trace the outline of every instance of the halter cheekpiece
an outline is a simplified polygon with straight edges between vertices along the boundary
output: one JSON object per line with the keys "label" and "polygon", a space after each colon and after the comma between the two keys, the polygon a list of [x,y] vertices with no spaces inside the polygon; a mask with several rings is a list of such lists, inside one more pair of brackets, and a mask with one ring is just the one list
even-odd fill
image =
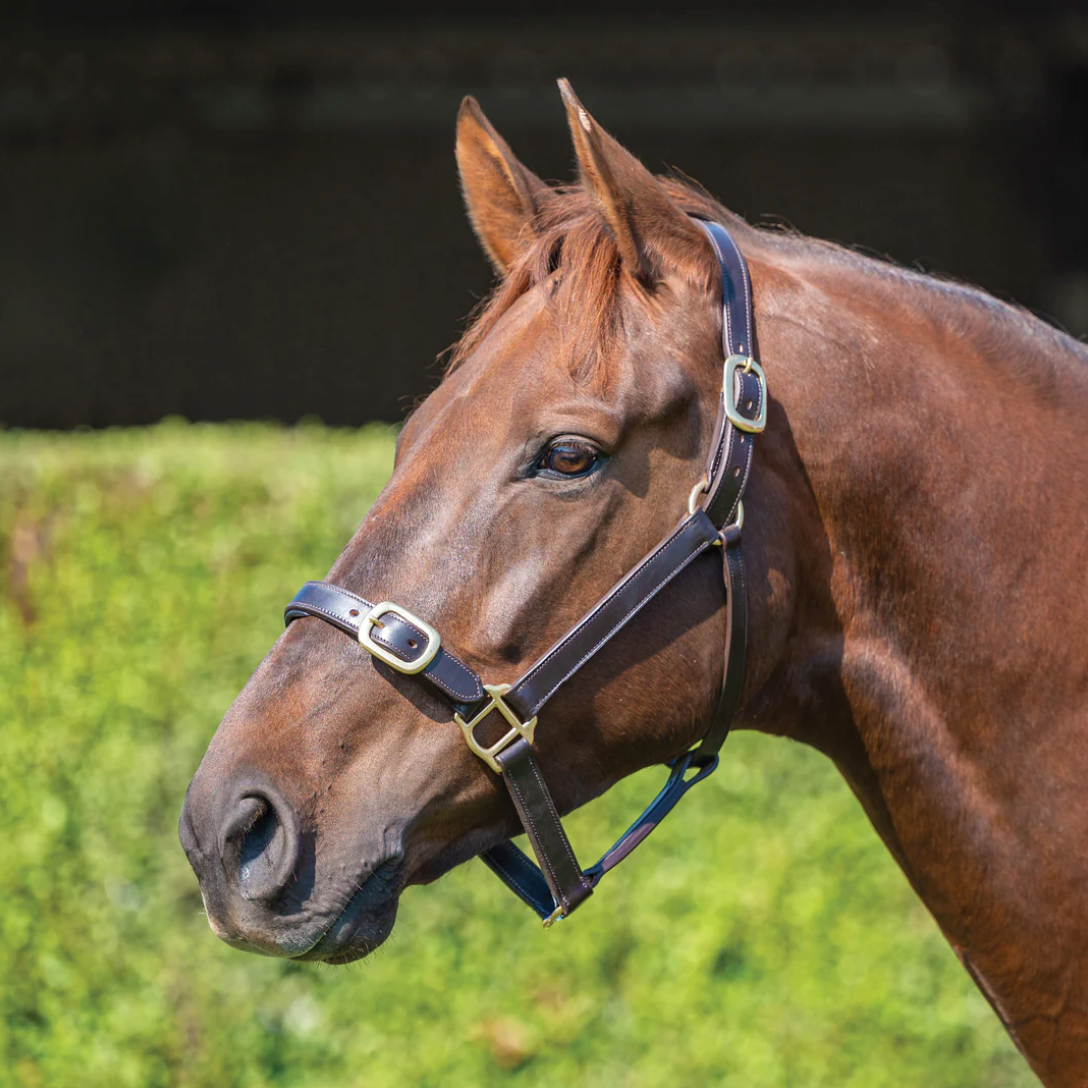
{"label": "halter cheekpiece", "polygon": [[[590,895],[604,874],[630,854],[692,786],[711,775],[739,704],[744,679],[747,632],[747,595],[741,537],[743,518],[742,496],[750,471],[754,435],[764,430],[767,408],[766,380],[754,356],[751,282],[746,262],[727,230],[718,223],[696,220],[707,234],[718,259],[722,283],[724,371],[717,423],[704,478],[692,489],[685,518],[665,540],[630,571],[606,595],[513,684],[487,684],[443,644],[437,629],[394,602],[373,604],[351,592],[324,582],[307,582],[284,611],[286,624],[303,617],[318,617],[356,638],[364,649],[394,670],[426,679],[454,705],[454,716],[470,749],[505,781],[539,866],[509,840],[481,855],[488,866],[549,925],[567,916]],[[699,745],[672,762],[668,781],[646,810],[598,862],[584,870],[579,865],[537,763],[532,746],[540,712],[553,694],[697,557],[721,545],[729,615],[725,673],[716,717]],[[486,747],[477,740],[477,727],[497,712],[510,727],[498,741]]]}

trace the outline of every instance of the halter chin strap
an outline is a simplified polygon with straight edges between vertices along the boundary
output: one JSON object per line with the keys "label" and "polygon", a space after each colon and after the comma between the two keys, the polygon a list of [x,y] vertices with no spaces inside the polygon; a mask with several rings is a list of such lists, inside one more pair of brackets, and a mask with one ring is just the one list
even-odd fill
{"label": "halter chin strap", "polygon": [[[510,841],[485,852],[483,861],[549,925],[568,915],[591,894],[601,877],[635,849],[691,787],[711,774],[740,702],[744,682],[747,635],[747,591],[741,539],[743,516],[742,496],[750,471],[754,436],[765,428],[767,405],[765,377],[754,356],[751,286],[747,265],[731,236],[720,224],[696,220],[707,234],[719,262],[722,283],[724,368],[718,418],[704,479],[691,491],[687,515],[674,531],[609,591],[583,618],[512,685],[488,685],[442,643],[438,630],[393,602],[375,603],[325,582],[307,582],[284,611],[286,624],[303,617],[318,617],[354,637],[373,656],[395,670],[425,679],[454,704],[454,716],[471,750],[504,779],[539,866]],[[561,687],[697,557],[722,545],[729,623],[722,691],[714,720],[699,746],[672,762],[668,781],[651,804],[601,859],[585,870],[579,866],[535,757],[532,746],[540,710]],[[496,712],[510,727],[498,741],[485,747],[476,730]]]}

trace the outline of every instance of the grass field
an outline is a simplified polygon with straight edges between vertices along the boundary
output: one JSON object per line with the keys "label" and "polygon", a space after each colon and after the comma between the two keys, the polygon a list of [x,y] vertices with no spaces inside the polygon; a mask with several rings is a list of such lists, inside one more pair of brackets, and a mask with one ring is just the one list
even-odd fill
{"label": "grass field", "polygon": [[[394,937],[376,956],[349,968],[303,966],[236,953],[212,937],[175,830],[183,792],[223,712],[281,629],[281,608],[304,579],[323,576],[390,471],[390,431],[165,424],[151,429],[62,436],[0,434],[0,1025],[0,1086],[435,1086],[814,1086],[1015,1086],[1035,1083],[829,763],[799,746],[745,733],[729,739],[722,767],[573,920],[548,932],[477,862],[405,896]],[[587,861],[612,840],[662,779],[650,770],[571,819],[572,837]]]}

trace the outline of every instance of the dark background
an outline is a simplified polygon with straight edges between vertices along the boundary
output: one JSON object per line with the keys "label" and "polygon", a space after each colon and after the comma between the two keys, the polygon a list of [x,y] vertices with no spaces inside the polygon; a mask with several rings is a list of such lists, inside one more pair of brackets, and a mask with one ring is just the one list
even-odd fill
{"label": "dark background", "polygon": [[457,337],[462,318],[489,286],[489,272],[462,214],[452,153],[454,117],[462,94],[473,93],[525,162],[547,179],[570,178],[571,156],[555,76],[567,75],[595,117],[654,169],[678,166],[752,221],[783,217],[800,229],[977,283],[1083,336],[1088,333],[1088,12],[1045,3],[904,5],[875,18],[876,5],[718,4],[716,14],[640,20],[618,5],[402,5],[375,21],[368,4],[292,0],[112,3],[7,1],[0,8],[0,424],[41,427],[145,423],[173,413],[196,419],[320,417],[338,425],[396,418],[438,379],[435,355]]}

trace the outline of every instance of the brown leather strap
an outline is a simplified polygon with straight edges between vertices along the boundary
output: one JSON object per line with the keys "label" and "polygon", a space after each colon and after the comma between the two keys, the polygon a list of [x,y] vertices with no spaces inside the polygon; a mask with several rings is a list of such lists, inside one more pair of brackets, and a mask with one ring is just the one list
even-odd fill
{"label": "brown leather strap", "polygon": [[721,696],[712,724],[697,749],[697,757],[704,759],[716,755],[725,741],[740,705],[745,677],[748,617],[746,575],[739,530],[731,542],[727,531],[725,539],[725,566],[728,588],[729,621],[727,626],[728,638]]}
{"label": "brown leather strap", "polygon": [[[736,369],[731,372],[727,362],[733,355],[750,357],[755,349],[750,280],[747,265],[731,236],[720,224],[699,220],[699,224],[706,232],[721,271],[722,313],[723,379],[719,402],[718,418],[707,464],[708,487],[704,507],[712,521],[720,529],[735,521],[739,503],[749,477],[753,448],[753,435],[731,425],[726,415],[725,400],[730,395],[740,414],[754,420],[760,417],[766,392],[757,374]],[[734,388],[726,388],[730,379]]]}
{"label": "brown leather strap", "polygon": [[[484,862],[549,924],[557,915],[565,918],[580,900],[574,899],[585,878],[593,885],[642,841],[691,786],[712,773],[740,703],[745,676],[747,635],[747,589],[739,523],[740,505],[751,467],[754,433],[732,423],[726,410],[727,397],[738,415],[753,422],[763,415],[765,392],[759,369],[730,365],[730,356],[752,357],[754,328],[748,267],[730,235],[718,224],[701,222],[720,264],[722,292],[723,388],[707,472],[705,512],[725,544],[723,570],[728,592],[727,646],[721,694],[713,722],[696,751],[676,763],[667,785],[615,845],[589,870],[566,870],[565,859],[575,859],[551,798],[539,773],[514,785],[504,773],[520,814],[527,805],[558,832],[551,844],[529,832],[539,869],[510,842],[485,853]],[[677,532],[629,573],[597,606],[516,683],[506,698],[528,717],[536,714],[551,695],[641,609],[639,590],[655,580],[654,563],[676,571],[654,590],[654,594],[704,549],[693,551],[689,559],[677,563]],[[684,777],[692,765],[698,769],[692,780]],[[513,747],[529,747],[522,739]]]}
{"label": "brown leather strap", "polygon": [[546,652],[512,687],[505,699],[527,718],[535,716],[558,689],[598,652],[651,600],[699,555],[719,542],[718,531],[703,511],[697,510],[694,515],[687,517],[667,539],[637,565],[615,586],[565,635]]}
{"label": "brown leather strap", "polygon": [[503,776],[556,908],[565,918],[592,893],[592,887],[577,861],[530,745],[522,738],[496,756],[502,770]]}
{"label": "brown leather strap", "polygon": [[[286,626],[297,619],[310,616],[322,619],[357,639],[363,622],[374,606],[364,598],[329,583],[313,581],[305,583],[283,613]],[[440,646],[436,655],[420,674],[434,685],[445,695],[458,704],[473,704],[483,700],[484,692],[479,676],[444,646]],[[397,657],[407,664],[421,659],[429,648],[427,634],[395,613],[386,612],[376,617],[383,625],[371,635]]]}
{"label": "brown leather strap", "polygon": [[[629,856],[637,846],[641,844],[675,806],[688,790],[709,776],[718,767],[718,759],[716,755],[704,760],[695,752],[689,752],[671,764],[671,773],[665,785],[651,803],[611,848],[593,865],[586,870],[585,875],[595,886],[602,876]],[[688,772],[694,769],[696,773],[688,778]]]}
{"label": "brown leather strap", "polygon": [[[584,870],[581,877],[593,888],[607,872],[631,854],[649,835],[675,806],[688,790],[709,776],[718,767],[718,757],[703,762],[694,751],[672,763],[669,779],[653,801],[605,854],[593,865]],[[549,925],[557,918],[570,912],[559,909],[559,899],[554,895],[541,867],[534,864],[517,846],[508,841],[498,845],[480,856],[487,866]],[[562,852],[554,845],[548,851],[551,857]],[[697,773],[689,776],[691,769]]]}
{"label": "brown leather strap", "polygon": [[[751,467],[754,435],[730,424],[725,408],[726,397],[731,395],[738,414],[754,422],[764,413],[766,392],[758,371],[729,367],[730,355],[753,357],[755,350],[755,334],[750,277],[747,265],[731,235],[720,224],[701,221],[719,263],[723,306],[722,340],[725,363],[718,421],[708,467],[707,496],[704,507],[713,523],[721,529],[725,552],[723,570],[728,592],[727,646],[721,697],[712,723],[696,753],[704,761],[718,752],[724,742],[740,705],[745,677],[748,634],[747,586],[740,527],[736,522]],[[731,391],[725,383],[734,382]]]}

